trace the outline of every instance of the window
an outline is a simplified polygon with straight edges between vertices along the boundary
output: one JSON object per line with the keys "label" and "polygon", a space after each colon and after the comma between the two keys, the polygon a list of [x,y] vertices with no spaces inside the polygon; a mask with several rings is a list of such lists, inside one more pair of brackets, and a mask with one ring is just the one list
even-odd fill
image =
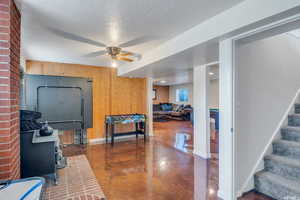
{"label": "window", "polygon": [[189,89],[183,88],[179,89],[176,89],[176,102],[187,102],[188,100],[189,93],[188,90]]}

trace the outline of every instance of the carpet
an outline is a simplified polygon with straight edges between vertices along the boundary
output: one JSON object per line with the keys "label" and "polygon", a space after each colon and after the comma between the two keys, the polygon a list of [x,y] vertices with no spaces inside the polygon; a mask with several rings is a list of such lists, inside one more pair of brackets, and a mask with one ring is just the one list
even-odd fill
{"label": "carpet", "polygon": [[45,200],[106,200],[105,196],[101,188],[98,183],[96,178],[93,172],[85,155],[76,156],[68,157],[68,163],[67,167],[58,170],[58,174],[59,180],[58,185],[54,185],[51,181],[47,180],[43,198]]}

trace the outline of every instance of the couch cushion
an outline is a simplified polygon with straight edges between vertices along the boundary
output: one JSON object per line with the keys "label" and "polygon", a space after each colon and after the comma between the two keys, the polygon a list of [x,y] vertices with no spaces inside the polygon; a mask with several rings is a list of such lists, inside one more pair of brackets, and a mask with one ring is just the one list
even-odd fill
{"label": "couch cushion", "polygon": [[161,107],[163,111],[172,111],[173,107],[172,104],[166,103],[165,104],[161,104]]}
{"label": "couch cushion", "polygon": [[156,111],[161,111],[162,109],[161,110],[161,105],[159,104],[153,104],[153,109],[154,113]]}
{"label": "couch cushion", "polygon": [[172,111],[171,116],[178,116],[178,117],[182,116],[183,113],[179,112],[173,112]]}

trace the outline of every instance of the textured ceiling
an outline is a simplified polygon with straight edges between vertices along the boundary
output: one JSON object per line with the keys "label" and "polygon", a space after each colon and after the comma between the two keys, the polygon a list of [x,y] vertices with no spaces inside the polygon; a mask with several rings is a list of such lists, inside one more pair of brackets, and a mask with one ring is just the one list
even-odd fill
{"label": "textured ceiling", "polygon": [[[206,43],[181,52],[172,56],[166,58],[140,69],[134,70],[126,74],[126,76],[137,77],[152,77],[156,85],[174,85],[187,83],[191,83],[193,80],[193,74],[192,72],[194,67],[206,64],[218,62],[219,58],[219,47],[218,43],[214,42],[208,42]],[[213,79],[218,78],[218,74],[214,69],[214,76],[209,77]],[[164,83],[160,83],[161,80],[167,81]]]}
{"label": "textured ceiling", "polygon": [[[180,72],[179,72],[169,76],[164,76],[159,78],[155,78],[153,81],[153,84],[156,85],[168,86],[175,85],[191,83],[193,83],[193,71],[192,69],[184,71]],[[219,66],[220,65],[217,64],[209,66],[209,75],[208,75],[210,80],[214,80],[219,79]]]}
{"label": "textured ceiling", "polygon": [[[102,66],[111,66],[110,58],[103,56],[92,58],[83,57],[85,54],[103,49],[95,46],[62,38],[49,31],[49,28],[54,28],[110,45],[117,45],[135,39],[144,37],[148,38],[147,42],[127,48],[126,50],[137,52],[142,54],[157,46],[171,38],[187,30],[213,16],[241,2],[241,0],[228,0],[224,1],[216,0],[191,0],[187,1],[177,0],[115,0],[111,1],[103,0],[71,0],[67,1],[59,0],[18,0],[21,2],[22,22],[22,54],[28,59],[72,63]],[[125,64],[120,61],[119,65]]]}

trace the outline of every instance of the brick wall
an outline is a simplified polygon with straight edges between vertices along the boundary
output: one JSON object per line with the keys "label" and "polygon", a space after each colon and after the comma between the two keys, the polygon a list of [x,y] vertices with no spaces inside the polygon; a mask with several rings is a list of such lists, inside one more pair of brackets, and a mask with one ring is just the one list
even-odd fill
{"label": "brick wall", "polygon": [[20,14],[12,0],[0,0],[0,179],[15,179],[20,177],[20,164],[19,131],[19,99],[20,55]]}

